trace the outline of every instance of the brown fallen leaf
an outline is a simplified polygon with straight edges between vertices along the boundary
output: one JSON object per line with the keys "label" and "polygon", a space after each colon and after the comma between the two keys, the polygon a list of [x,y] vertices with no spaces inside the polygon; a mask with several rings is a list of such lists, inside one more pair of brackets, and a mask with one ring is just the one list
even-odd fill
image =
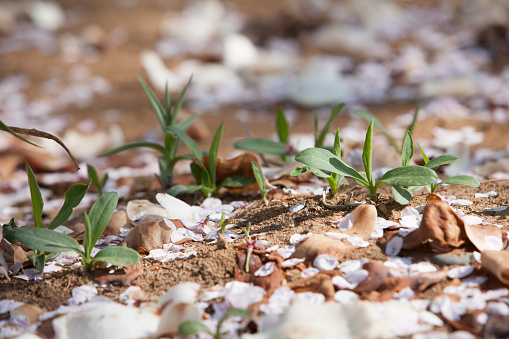
{"label": "brown fallen leaf", "polygon": [[147,252],[158,247],[171,242],[172,229],[165,224],[164,220],[143,222],[131,230],[131,232],[126,236],[125,241],[126,245],[134,250]]}
{"label": "brown fallen leaf", "polygon": [[104,231],[103,230],[102,236],[106,236],[110,235],[119,236],[120,234],[120,229],[122,228],[129,227],[133,227],[128,217],[126,210],[119,210],[115,212],[114,212]]}
{"label": "brown fallen leaf", "polygon": [[[251,253],[249,261],[249,273],[245,271],[246,265],[246,250],[238,251],[236,255],[237,258],[234,273],[235,280],[242,282],[251,283],[257,286],[259,286],[266,290],[269,295],[270,295],[280,286],[284,279],[284,274],[279,262],[277,261],[267,260],[263,264],[261,257],[256,252]],[[274,270],[269,276],[255,276],[255,273],[261,266],[270,261],[274,262]]]}
{"label": "brown fallen leaf", "polygon": [[25,304],[10,311],[10,315],[11,317],[24,315],[29,322],[29,324],[35,324],[39,322],[39,315],[43,313],[44,313],[43,309],[35,305],[27,304]]}
{"label": "brown fallen leaf", "polygon": [[357,293],[368,293],[372,291],[376,291],[380,289],[380,288],[391,275],[391,268],[385,266],[382,262],[376,261],[371,261],[364,264],[363,267],[364,270],[368,271],[369,274],[367,278],[360,283],[358,285],[353,291]]}
{"label": "brown fallen leaf", "polygon": [[481,252],[485,251],[486,247],[486,236],[492,236],[498,238],[503,243],[503,234],[501,229],[496,226],[492,225],[471,225],[465,224],[465,228],[466,234],[471,243]]}
{"label": "brown fallen leaf", "polygon": [[509,337],[509,315],[497,314],[491,314],[488,319],[486,324],[482,332],[482,338],[490,339],[507,338]]}
{"label": "brown fallen leaf", "polygon": [[94,282],[102,285],[106,285],[115,282],[122,284],[122,286],[130,286],[135,279],[140,276],[143,272],[143,268],[141,267],[141,263],[136,264],[136,265],[123,268],[117,270],[113,273],[109,273],[110,269],[94,269]]}
{"label": "brown fallen leaf", "polygon": [[467,239],[464,222],[453,210],[446,202],[436,200],[432,200],[425,206],[421,223],[419,228],[415,231],[403,238],[403,249],[410,249],[420,245],[431,239],[431,245],[433,252],[449,252],[453,247],[457,248],[464,244]]}
{"label": "brown fallen leaf", "polygon": [[383,301],[391,300],[395,294],[407,287],[409,287],[418,294],[430,286],[447,278],[447,269],[445,268],[437,272],[428,272],[406,277],[388,277],[383,284],[378,288],[378,292],[380,292],[378,300]]}
{"label": "brown fallen leaf", "polygon": [[311,277],[296,280],[288,283],[287,286],[297,293],[308,292],[312,292],[324,294],[326,301],[330,301],[334,300],[335,290],[332,280],[331,275],[324,273],[319,273]]}
{"label": "brown fallen leaf", "polygon": [[509,285],[509,252],[505,251],[490,251],[489,250],[481,252],[481,256],[482,266],[484,268],[494,275],[498,280],[506,285]]}
{"label": "brown fallen leaf", "polygon": [[351,229],[344,232],[352,236],[356,236],[361,238],[364,240],[368,240],[374,230],[377,219],[377,211],[375,206],[370,204],[362,204],[357,207],[351,212],[354,218],[353,225]]}

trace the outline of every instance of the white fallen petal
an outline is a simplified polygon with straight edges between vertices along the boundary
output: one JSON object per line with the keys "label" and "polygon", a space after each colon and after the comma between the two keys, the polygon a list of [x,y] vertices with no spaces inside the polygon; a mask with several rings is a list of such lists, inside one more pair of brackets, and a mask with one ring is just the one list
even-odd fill
{"label": "white fallen petal", "polygon": [[344,230],[348,230],[352,228],[354,221],[354,216],[351,212],[341,219],[340,220],[338,225],[339,229]]}
{"label": "white fallen petal", "polygon": [[23,305],[24,305],[24,303],[12,300],[0,300],[0,314],[6,313],[9,312],[14,309]]}
{"label": "white fallen petal", "polygon": [[362,239],[358,237],[348,237],[347,240],[353,245],[359,247],[367,247],[369,246],[369,242]]}
{"label": "white fallen petal", "polygon": [[487,312],[488,314],[492,314],[509,315],[509,307],[506,303],[502,302],[489,302],[487,308]]}
{"label": "white fallen petal", "polygon": [[195,302],[199,291],[201,287],[198,283],[190,282],[185,282],[177,285],[168,290],[164,296],[159,300],[157,304],[159,308],[160,308],[169,303],[187,303],[191,304]]}
{"label": "white fallen petal", "polygon": [[311,277],[319,273],[321,271],[317,268],[313,267],[309,267],[301,272],[301,276],[302,278],[306,278]]}
{"label": "white fallen petal", "polygon": [[398,236],[394,237],[387,243],[385,251],[387,256],[391,257],[396,256],[399,254],[402,248],[403,242],[403,238]]}
{"label": "white fallen petal", "polygon": [[167,219],[190,220],[196,220],[196,223],[201,220],[193,213],[193,210],[191,206],[181,200],[174,197],[168,194],[164,193],[159,193],[156,195],[156,199],[159,203],[165,209],[167,213]]}
{"label": "white fallen petal", "polygon": [[451,202],[452,205],[463,206],[469,206],[473,204],[473,202],[465,199],[456,199],[452,201]]}
{"label": "white fallen petal", "polygon": [[335,293],[334,298],[338,303],[345,304],[352,303],[360,300],[359,296],[354,292],[345,290],[340,290]]}
{"label": "white fallen petal", "polygon": [[418,262],[420,263],[411,264],[410,267],[410,275],[420,274],[423,273],[436,272],[437,268],[430,263],[428,262]]}
{"label": "white fallen petal", "polygon": [[299,203],[289,208],[290,212],[295,213],[303,209],[306,205],[305,199]]}
{"label": "white fallen petal", "polygon": [[83,285],[73,289],[71,293],[72,293],[72,298],[70,298],[67,302],[68,305],[72,306],[76,306],[91,300],[93,298],[98,295],[98,291],[94,285]]}
{"label": "white fallen petal", "polygon": [[290,237],[290,242],[292,245],[296,245],[296,244],[301,242],[305,239],[312,235],[312,233],[309,233],[305,235],[297,234],[295,234]]}
{"label": "white fallen petal", "polygon": [[484,243],[484,250],[499,251],[501,251],[503,248],[503,243],[501,238],[494,236],[485,236],[484,238],[485,242]]}
{"label": "white fallen petal", "polygon": [[478,216],[468,215],[466,215],[460,218],[466,223],[470,225],[477,225],[482,223],[484,219]]}
{"label": "white fallen petal", "polygon": [[304,300],[311,304],[316,305],[323,304],[325,301],[325,297],[324,295],[320,293],[308,292],[300,292],[302,293],[297,293],[293,296],[295,301],[300,300]]}
{"label": "white fallen petal", "polygon": [[450,269],[447,273],[447,277],[451,279],[456,278],[463,278],[471,274],[475,269],[473,266],[469,265],[465,265],[457,267]]}
{"label": "white fallen petal", "polygon": [[338,264],[338,260],[333,256],[329,254],[321,254],[317,256],[316,256],[314,260],[313,261],[313,266],[319,269],[320,270],[324,270],[328,271],[332,270],[336,268]]}
{"label": "white fallen petal", "polygon": [[497,197],[498,195],[498,193],[494,191],[490,191],[486,193],[475,193],[475,198],[484,198]]}
{"label": "white fallen petal", "polygon": [[264,289],[258,286],[254,286],[253,284],[244,283],[236,281],[231,281],[233,282],[228,282],[225,286],[225,300],[232,308],[236,308],[247,309],[250,305],[255,303],[261,301],[266,293]]}
{"label": "white fallen petal", "polygon": [[105,339],[134,339],[154,336],[159,323],[160,318],[153,312],[109,302],[110,303],[98,303],[78,312],[72,313],[68,313],[56,318],[52,322],[56,339],[86,339],[90,338]]}
{"label": "white fallen petal", "polygon": [[410,300],[414,298],[415,297],[415,293],[411,288],[407,286],[400,291],[394,294],[393,297],[394,300]]}
{"label": "white fallen petal", "polygon": [[365,258],[361,258],[363,259],[354,260],[350,260],[342,262],[338,267],[342,272],[346,274],[362,269],[363,265],[368,262],[369,262],[369,260]]}
{"label": "white fallen petal", "polygon": [[332,283],[337,287],[340,289],[353,289],[358,286],[357,285],[357,284],[349,282],[342,276],[334,276],[332,279]]}
{"label": "white fallen petal", "polygon": [[281,264],[282,269],[283,268],[291,267],[295,266],[300,263],[305,261],[305,259],[303,258],[294,258],[286,260]]}
{"label": "white fallen petal", "polygon": [[346,274],[342,276],[347,280],[347,281],[356,285],[360,284],[362,282],[369,276],[369,272],[367,270],[361,269]]}
{"label": "white fallen petal", "polygon": [[258,269],[254,274],[256,276],[260,276],[262,277],[267,276],[273,273],[274,271],[274,263],[273,261],[269,261]]}
{"label": "white fallen petal", "polygon": [[277,249],[278,254],[279,254],[285,259],[289,258],[295,251],[295,246],[289,245],[291,246],[287,246]]}
{"label": "white fallen petal", "polygon": [[491,208],[487,208],[484,210],[488,211],[497,212],[504,211],[509,207],[507,206],[498,206],[496,207]]}

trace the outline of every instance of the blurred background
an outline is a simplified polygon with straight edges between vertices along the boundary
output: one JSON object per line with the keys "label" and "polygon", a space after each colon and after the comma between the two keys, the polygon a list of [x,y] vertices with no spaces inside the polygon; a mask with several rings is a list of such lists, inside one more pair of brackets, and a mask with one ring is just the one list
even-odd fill
{"label": "blurred background", "polygon": [[[162,100],[166,82],[174,99],[193,75],[184,106],[184,115],[203,114],[189,132],[205,150],[217,126],[225,120],[225,131],[221,151],[223,155],[231,155],[233,142],[247,136],[238,120],[258,137],[269,137],[275,133],[274,117],[279,107],[284,110],[291,124],[291,134],[313,134],[313,111],[325,121],[333,105],[343,101],[348,105],[331,127],[340,127],[344,138],[362,143],[366,124],[351,114],[354,109],[366,109],[376,115],[396,137],[402,137],[416,106],[422,105],[416,137],[431,139],[420,143],[426,147],[448,147],[452,136],[447,130],[459,130],[459,140],[473,147],[488,146],[495,150],[506,150],[509,100],[509,0],[402,1],[268,0],[249,1],[85,0],[47,1],[3,0],[0,4],[0,120],[11,126],[39,129],[59,135],[81,161],[128,141],[161,139],[157,118],[136,77],[141,75]],[[68,166],[50,156],[44,161],[48,171]],[[4,155],[12,149],[12,143],[0,134],[0,146]],[[61,156],[62,151],[48,142],[46,151],[51,153],[52,147]]]}

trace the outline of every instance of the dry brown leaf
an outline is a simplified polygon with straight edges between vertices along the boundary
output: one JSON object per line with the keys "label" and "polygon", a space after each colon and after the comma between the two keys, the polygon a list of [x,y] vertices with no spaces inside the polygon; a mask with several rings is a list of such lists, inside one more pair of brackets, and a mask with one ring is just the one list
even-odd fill
{"label": "dry brown leaf", "polygon": [[305,258],[305,263],[310,266],[317,255],[324,254],[328,254],[339,257],[355,249],[356,247],[346,240],[341,240],[333,239],[321,234],[312,235],[297,244],[295,252],[290,256],[293,258]]}
{"label": "dry brown leaf", "polygon": [[506,285],[509,285],[509,252],[505,251],[491,251],[487,250],[481,252],[481,256],[482,266],[495,276],[496,276],[498,280]]}
{"label": "dry brown leaf", "polygon": [[172,231],[163,220],[143,222],[131,230],[131,232],[126,236],[125,241],[127,246],[137,251],[142,251],[147,252],[158,247],[171,242],[171,237]]}
{"label": "dry brown leaf", "polygon": [[498,238],[503,242],[502,234],[502,230],[496,226],[492,225],[471,225],[465,224],[465,228],[466,234],[471,243],[481,252],[485,251],[486,245],[486,236],[493,236]]}
{"label": "dry brown leaf", "polygon": [[119,210],[115,212],[114,212],[104,231],[103,230],[102,236],[106,236],[110,235],[119,236],[120,234],[120,229],[122,228],[129,227],[133,227],[128,217],[126,210]]}
{"label": "dry brown leaf", "polygon": [[448,252],[454,247],[456,248],[464,244],[467,239],[465,231],[465,225],[463,221],[453,210],[447,203],[442,201],[432,200],[425,206],[421,223],[419,228],[415,231],[403,238],[403,249],[410,249],[420,245],[431,239],[431,247],[434,252]]}
{"label": "dry brown leaf", "polygon": [[374,229],[377,219],[377,211],[375,206],[370,204],[362,204],[357,207],[351,212],[354,217],[353,225],[351,229],[345,232],[346,233],[352,236],[360,237],[365,241],[369,239]]}
{"label": "dry brown leaf", "polygon": [[[236,256],[237,258],[234,274],[235,280],[242,282],[251,283],[257,286],[259,286],[266,290],[270,296],[281,284],[284,279],[284,274],[278,260],[274,261],[274,270],[269,276],[255,276],[254,273],[264,264],[260,256],[256,253],[251,253],[249,261],[249,273],[245,271],[246,265],[246,251],[242,250],[237,252]],[[268,260],[264,263],[271,261],[273,260]]]}
{"label": "dry brown leaf", "polygon": [[25,304],[10,311],[10,317],[24,315],[29,322],[29,324],[35,324],[39,322],[39,315],[45,312],[39,307],[35,305],[27,304]]}
{"label": "dry brown leaf", "polygon": [[103,285],[109,284],[114,282],[118,282],[124,286],[130,286],[134,280],[142,274],[143,270],[140,263],[120,269],[116,270],[113,274],[109,273],[110,269],[94,269],[94,282]]}
{"label": "dry brown leaf", "polygon": [[353,291],[357,293],[369,293],[372,291],[377,291],[385,282],[391,275],[391,268],[387,267],[383,263],[376,261],[371,261],[364,264],[363,267],[364,270],[368,271],[369,274],[367,278],[360,283]]}
{"label": "dry brown leaf", "polygon": [[145,219],[142,221],[152,221],[161,220],[167,217],[167,211],[160,204],[156,204],[144,199],[140,199],[138,200],[132,200],[128,202],[126,207],[126,211],[128,218],[132,221],[138,214],[142,212],[146,213]]}
{"label": "dry brown leaf", "polygon": [[378,300],[383,301],[391,300],[395,293],[399,292],[405,288],[409,287],[417,293],[424,291],[426,288],[447,278],[447,270],[445,268],[437,272],[430,272],[418,274],[412,276],[404,277],[391,277],[387,278],[383,284],[379,287],[378,292],[380,292]]}
{"label": "dry brown leaf", "polygon": [[334,286],[332,282],[331,276],[325,273],[320,273],[308,278],[298,279],[294,281],[288,283],[287,286],[297,293],[306,292],[311,292],[320,293],[324,295],[327,301],[334,300],[335,290]]}

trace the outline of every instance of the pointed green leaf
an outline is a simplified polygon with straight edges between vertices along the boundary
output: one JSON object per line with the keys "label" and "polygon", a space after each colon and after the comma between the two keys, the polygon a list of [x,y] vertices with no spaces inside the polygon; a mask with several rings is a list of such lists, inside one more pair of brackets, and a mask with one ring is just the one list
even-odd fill
{"label": "pointed green leaf", "polygon": [[339,135],[339,128],[336,129],[336,130],[334,142],[333,149],[332,153],[336,156],[341,159],[341,147],[340,143],[341,139]]}
{"label": "pointed green leaf", "polygon": [[235,148],[241,149],[246,151],[258,153],[265,154],[277,155],[282,156],[287,154],[286,150],[287,146],[285,143],[278,142],[268,139],[256,138],[245,140],[236,142],[234,145]]}
{"label": "pointed green leaf", "polygon": [[204,188],[204,186],[202,185],[186,185],[188,186],[180,185],[173,185],[169,190],[168,189],[166,193],[170,195],[175,196],[182,192],[192,192],[200,190]]}
{"label": "pointed green leaf", "polygon": [[372,184],[374,180],[373,181],[372,168],[372,145],[373,129],[374,121],[371,121],[371,122],[366,133],[363,152],[362,155],[363,163],[366,176],[368,180],[368,183]]}
{"label": "pointed green leaf", "polygon": [[183,131],[186,131],[192,124],[195,121],[201,116],[197,114],[196,114],[184,120],[177,124],[177,127]]}
{"label": "pointed green leaf", "polygon": [[319,169],[309,166],[305,165],[305,166],[295,168],[291,173],[290,175],[293,176],[297,176],[304,173],[308,171],[310,171],[316,176],[322,178],[327,178],[331,177],[331,175],[326,173]]}
{"label": "pointed green leaf", "polygon": [[421,166],[417,166],[409,165],[411,166],[400,167],[389,171],[384,174],[379,180],[379,181],[392,186],[422,186],[434,183],[437,178],[437,176],[435,172],[429,168]]}
{"label": "pointed green leaf", "polygon": [[187,91],[191,83],[193,76],[191,75],[186,85],[181,93],[172,113],[170,122],[170,126],[172,126],[176,125],[177,117],[180,110],[183,104],[184,99]]}
{"label": "pointed green leaf", "polygon": [[106,227],[114,212],[118,202],[118,192],[109,192],[97,198],[98,199],[92,206],[89,213],[89,216],[92,229],[91,242],[92,246],[94,246]]}
{"label": "pointed green leaf", "polygon": [[165,113],[166,111],[165,117],[170,117],[171,115],[171,98],[168,86],[168,81],[166,81],[165,86]]}
{"label": "pointed green leaf", "polygon": [[87,172],[90,179],[93,185],[99,190],[99,194],[101,195],[101,183],[98,176],[97,172],[93,166],[89,164],[87,164]]}
{"label": "pointed green leaf", "polygon": [[420,103],[416,108],[414,112],[412,121],[408,127],[407,130],[408,132],[413,133],[413,131],[415,127],[416,123],[418,119],[418,115],[421,108],[421,107]]}
{"label": "pointed green leaf", "polygon": [[199,332],[211,333],[209,329],[203,324],[200,322],[196,320],[189,320],[180,324],[179,329],[179,334],[188,336],[191,335],[195,335]]}
{"label": "pointed green leaf", "polygon": [[90,184],[76,184],[70,188],[66,191],[63,205],[57,215],[50,224],[48,228],[52,230],[61,225],[70,217],[72,213],[74,208],[78,206],[86,194],[88,190]]}
{"label": "pointed green leaf", "polygon": [[43,208],[44,204],[41,192],[34,173],[31,168],[27,161],[26,166],[27,174],[31,197],[34,223],[37,228],[42,228],[42,216]]}
{"label": "pointed green leaf", "polygon": [[399,186],[394,186],[393,185],[392,190],[393,197],[395,201],[402,205],[406,205],[411,201],[413,197],[413,193],[409,190]]}
{"label": "pointed green leaf", "polygon": [[224,122],[222,122],[218,128],[214,137],[211,144],[209,152],[209,166],[208,168],[210,177],[210,181],[211,187],[215,187],[216,181],[216,168],[219,148],[220,142],[223,134],[224,128]]}
{"label": "pointed green leaf", "polygon": [[265,185],[261,169],[260,168],[254,161],[252,161],[252,165],[253,173],[260,189],[260,191],[264,190],[265,189]]}
{"label": "pointed green leaf", "polygon": [[454,155],[447,154],[445,155],[441,155],[437,157],[432,159],[427,163],[423,166],[433,170],[437,170],[440,166],[449,164],[454,162],[458,160],[460,158]]}
{"label": "pointed green leaf", "polygon": [[420,150],[422,156],[425,163],[426,164],[430,161],[428,157],[426,155],[419,143],[417,143],[418,146]]}
{"label": "pointed green leaf", "polygon": [[288,140],[289,129],[287,120],[284,114],[283,110],[279,109],[277,113],[276,120],[276,129],[279,139],[280,142],[286,144]]}
{"label": "pointed green leaf", "polygon": [[154,149],[162,153],[162,154],[166,154],[166,151],[164,147],[156,143],[151,142],[139,141],[135,141],[137,142],[132,142],[118,147],[111,150],[98,155],[98,157],[103,157],[129,149],[142,147],[146,147]]}
{"label": "pointed green leaf", "polygon": [[223,317],[224,318],[226,318],[234,316],[250,317],[251,315],[252,314],[248,311],[243,309],[236,308],[232,308],[228,310]]}
{"label": "pointed green leaf", "polygon": [[353,113],[360,117],[369,123],[369,122],[374,121],[374,125],[384,134],[389,142],[398,153],[402,153],[401,152],[395,141],[390,135],[378,118],[375,117],[375,116],[368,112],[359,110],[354,110]]}
{"label": "pointed green leaf", "polygon": [[87,211],[83,211],[84,220],[85,224],[85,228],[83,244],[84,249],[85,253],[85,261],[88,262],[90,261],[90,257],[92,250],[95,245],[95,241],[93,244],[92,239],[93,230],[89,216],[86,212]]}
{"label": "pointed green leaf", "polygon": [[97,253],[92,260],[93,263],[99,261],[108,263],[117,266],[132,266],[137,264],[140,259],[140,255],[134,250],[130,248],[119,246],[109,246],[104,248]]}
{"label": "pointed green leaf", "polygon": [[295,156],[295,160],[304,164],[308,166],[313,167],[330,172],[335,172],[338,170],[330,163],[330,159],[335,156],[329,151],[325,149],[321,148],[309,148],[300,152]]}
{"label": "pointed green leaf", "polygon": [[18,228],[15,233],[16,238],[22,243],[29,248],[35,250],[47,252],[54,252],[56,253],[66,251],[74,251],[84,257],[85,255],[77,241],[70,237],[61,233],[47,229],[23,226]]}
{"label": "pointed green leaf", "polygon": [[459,176],[454,176],[446,179],[441,182],[440,184],[461,185],[465,185],[473,187],[477,187],[481,186],[479,180],[471,176],[465,175],[457,175]]}
{"label": "pointed green leaf", "polygon": [[414,148],[413,141],[410,131],[407,131],[403,142],[401,151],[402,161],[402,166],[408,166],[412,157],[413,157],[414,152]]}
{"label": "pointed green leaf", "polygon": [[137,75],[139,81],[142,87],[149,99],[155,111],[162,129],[165,130],[165,128],[168,124],[170,120],[169,119],[166,115],[165,109],[163,107],[153,92],[140,75]]}
{"label": "pointed green leaf", "polygon": [[319,136],[318,137],[315,142],[315,147],[319,148],[323,147],[323,144],[326,136],[329,132],[330,126],[333,120],[341,111],[345,105],[345,103],[340,103],[332,108],[328,121],[322,129]]}

